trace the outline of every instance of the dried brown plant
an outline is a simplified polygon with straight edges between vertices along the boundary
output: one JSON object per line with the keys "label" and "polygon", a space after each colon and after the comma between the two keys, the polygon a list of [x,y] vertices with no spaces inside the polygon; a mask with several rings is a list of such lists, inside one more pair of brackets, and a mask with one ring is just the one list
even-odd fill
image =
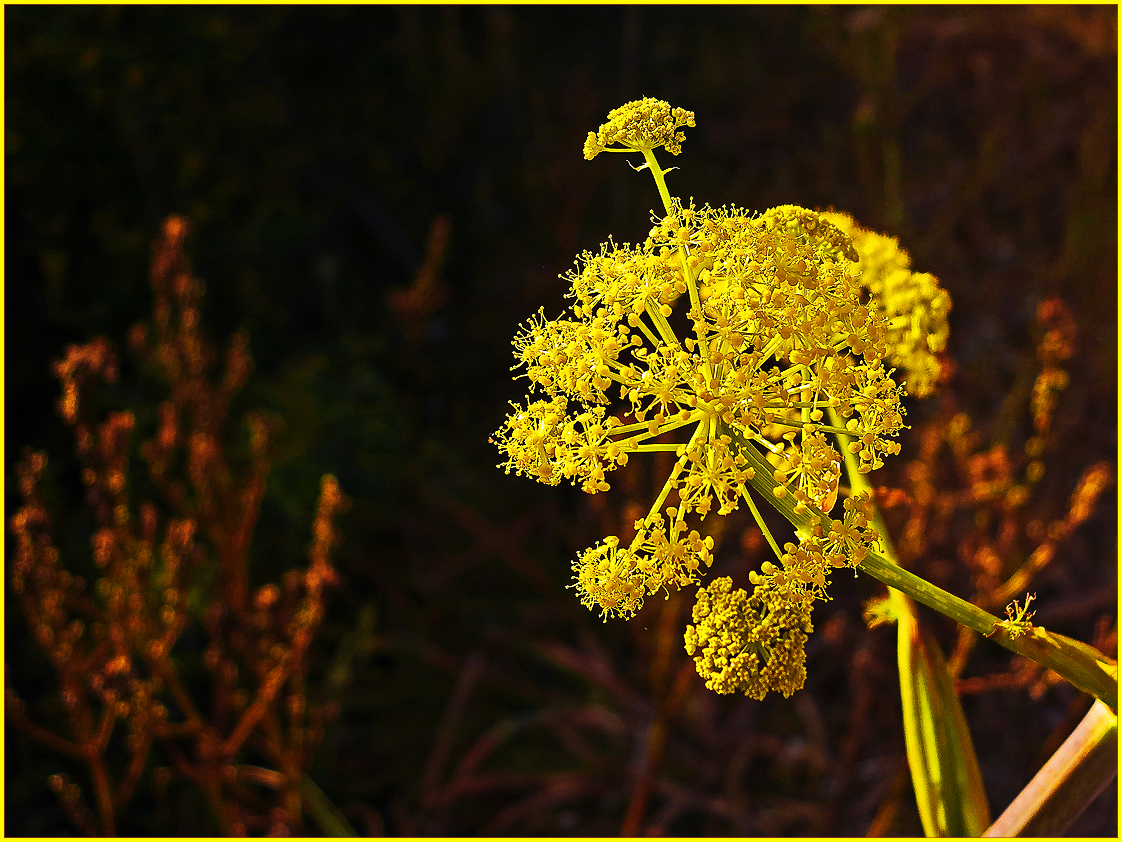
{"label": "dried brown plant", "polygon": [[[899,536],[897,550],[904,562],[949,567],[934,560],[952,555],[969,573],[974,590],[970,601],[999,615],[1014,600],[1022,601],[1074,532],[1097,511],[1100,500],[1116,479],[1113,464],[1100,460],[1083,469],[1062,512],[1049,511],[1045,501],[1060,495],[1037,494],[1049,458],[1058,465],[1063,454],[1062,436],[1054,429],[1057,413],[1062,411],[1062,395],[1070,380],[1066,367],[1075,353],[1077,334],[1075,321],[1065,302],[1053,295],[1037,307],[1036,374],[1023,397],[1026,425],[1031,431],[1020,448],[1005,442],[987,443],[987,435],[974,427],[968,414],[956,410],[952,396],[944,399],[938,417],[918,431],[919,453],[905,468],[901,487],[877,489],[880,502]],[[993,687],[1027,687],[1045,677],[1043,668],[1016,658],[1010,674],[970,679],[960,682],[960,692],[976,692]],[[978,636],[964,627],[949,663],[953,674],[961,673]],[[1093,643],[1113,657],[1111,632],[1103,628]],[[1085,607],[1107,610],[1113,605],[1113,592],[1103,592],[1098,602]]]}
{"label": "dried brown plant", "polygon": [[[216,830],[226,835],[300,833],[310,784],[305,774],[331,709],[310,700],[305,683],[310,645],[323,619],[327,590],[339,580],[330,558],[338,537],[334,519],[348,504],[333,476],[323,477],[306,568],[288,570],[279,584],[249,585],[249,551],[269,469],[270,420],[263,414],[248,414],[249,458],[238,461],[231,433],[231,402],[253,368],[244,332],[234,334],[218,383],[211,383],[215,351],[201,333],[199,304],[204,288],[191,272],[183,250],[189,227],[182,218],[167,218],[152,255],[153,324],[134,326],[129,341],[139,358],[154,368],[169,389],[153,437],[138,447],[148,472],[143,481],[133,466],[134,413],[115,410],[97,419],[98,395],[119,376],[118,359],[104,337],[70,348],[54,369],[63,387],[59,410],[73,432],[88,504],[97,520],[91,542],[94,571],[90,581],[76,573],[82,560],[61,558],[40,487],[47,464],[45,453],[29,451],[17,469],[23,504],[9,522],[17,541],[10,581],[36,640],[54,667],[64,714],[64,731],[37,724],[7,681],[7,714],[14,723],[50,749],[75,759],[87,768],[94,807],[86,807],[78,784],[62,773],[48,780],[76,828],[90,835],[112,835],[120,830],[122,814],[144,780],[159,789],[179,780],[195,785],[210,805]],[[200,659],[210,679],[202,679],[190,647],[176,647],[191,627],[206,640]]]}

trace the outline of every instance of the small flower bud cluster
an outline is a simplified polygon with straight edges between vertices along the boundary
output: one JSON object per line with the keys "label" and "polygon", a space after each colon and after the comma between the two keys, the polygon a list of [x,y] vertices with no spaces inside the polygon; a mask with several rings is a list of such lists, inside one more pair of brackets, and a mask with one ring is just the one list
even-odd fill
{"label": "small flower bud cluster", "polygon": [[591,160],[602,151],[617,143],[630,150],[638,151],[664,147],[672,154],[679,155],[685,135],[676,130],[684,126],[691,127],[695,125],[693,112],[678,108],[671,108],[666,102],[651,98],[643,98],[620,107],[609,112],[608,120],[598,131],[589,133],[584,148],[584,158]]}
{"label": "small flower bud cluster", "polygon": [[1034,628],[1031,618],[1035,615],[1035,611],[1029,611],[1029,606],[1036,597],[1036,594],[1026,594],[1024,606],[1020,605],[1019,601],[1015,600],[1004,608],[1008,619],[997,622],[994,630],[999,627],[1004,629],[1013,640],[1023,636]]}
{"label": "small flower bud cluster", "polygon": [[731,577],[719,577],[698,592],[692,616],[694,624],[686,626],[686,652],[693,657],[699,674],[709,689],[722,694],[741,692],[750,698],[761,699],[772,689],[789,696],[805,683],[806,642],[812,629],[810,599],[794,597],[775,582],[767,573],[780,571],[768,562],[765,573],[750,597],[744,589],[733,589]]}

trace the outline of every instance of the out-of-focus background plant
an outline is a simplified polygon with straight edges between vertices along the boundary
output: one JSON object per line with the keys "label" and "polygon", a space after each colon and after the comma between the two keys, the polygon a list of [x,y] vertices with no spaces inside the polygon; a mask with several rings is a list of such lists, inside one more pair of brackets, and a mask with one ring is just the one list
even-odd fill
{"label": "out-of-focus background plant", "polygon": [[[502,474],[487,438],[520,388],[508,378],[512,329],[544,301],[559,310],[572,255],[613,234],[642,238],[651,185],[615,162],[582,160],[583,137],[618,102],[655,95],[707,116],[689,136],[694,153],[674,175],[676,192],[720,204],[834,206],[893,236],[951,292],[950,375],[932,399],[910,402],[902,455],[872,478],[903,563],[938,585],[993,610],[1032,591],[1035,622],[1116,655],[1117,31],[1115,7],[621,8],[185,8],[6,8],[6,515],[23,505],[16,465],[26,447],[49,454],[39,488],[61,565],[94,583],[98,510],[88,507],[72,429],[56,411],[61,389],[51,367],[73,343],[118,357],[117,380],[99,388],[90,429],[133,413],[137,443],[158,437],[162,392],[128,342],[131,327],[154,311],[149,248],[173,213],[190,223],[185,250],[206,291],[198,319],[213,348],[240,347],[255,367],[230,395],[230,418],[268,419],[268,460],[234,422],[226,446],[241,478],[269,468],[245,559],[247,593],[260,594],[307,562],[323,475],[333,475],[352,505],[334,521],[342,537],[329,562],[342,586],[326,589],[317,630],[299,656],[299,692],[278,693],[262,721],[277,720],[240,763],[249,780],[207,780],[202,758],[153,753],[136,772],[126,711],[101,755],[106,780],[129,782],[128,802],[111,829],[124,834],[227,833],[216,805],[236,803],[288,830],[316,834],[340,828],[318,790],[364,835],[911,834],[922,832],[904,758],[893,632],[865,629],[860,610],[878,586],[839,575],[808,648],[808,685],[789,700],[717,697],[704,688],[681,644],[689,597],[652,602],[631,623],[602,623],[567,592],[574,554],[635,517],[665,465],[629,467],[606,496],[542,488]],[[6,834],[49,835],[99,830],[99,774],[34,728],[71,738],[63,692],[11,585],[17,539],[8,531],[6,625],[7,684],[22,702],[6,724]],[[950,657],[995,816],[1081,720],[1091,699],[1030,663],[923,613]],[[207,724],[228,742],[241,734],[206,647],[228,631],[196,605],[170,653]],[[726,517],[713,572],[744,580],[766,555],[750,514]],[[295,699],[329,713],[297,764],[285,747]],[[136,505],[157,495],[138,444],[105,451],[124,462]],[[1108,789],[1069,832],[1116,836],[1116,798]],[[220,530],[197,531],[199,579],[219,576]],[[242,637],[241,668],[252,691],[254,654]],[[1016,592],[1000,589],[1020,569]]]}

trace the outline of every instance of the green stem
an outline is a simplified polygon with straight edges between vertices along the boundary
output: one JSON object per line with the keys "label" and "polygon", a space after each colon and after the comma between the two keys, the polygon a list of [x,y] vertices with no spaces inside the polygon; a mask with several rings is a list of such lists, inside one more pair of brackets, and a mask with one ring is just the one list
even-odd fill
{"label": "green stem", "polygon": [[[700,423],[695,430],[690,442],[687,444],[664,485],[659,495],[650,509],[645,520],[650,518],[660,511],[671,490],[676,484],[677,478],[689,459],[689,452],[703,434],[705,428]],[[631,550],[634,551],[640,543],[643,534],[641,530],[638,530],[631,544]]]}
{"label": "green stem", "polygon": [[642,149],[641,151],[644,156],[645,161],[654,179],[667,214],[671,213],[672,205],[671,198],[665,180],[665,173],[659,165],[655,157],[652,149]]}
{"label": "green stem", "polygon": [[763,519],[762,516],[747,489],[743,489],[742,495],[748,504],[751,512],[758,526],[774,553],[777,561],[781,560],[782,554],[775,540]]}
{"label": "green stem", "polygon": [[[653,149],[642,150],[647,167],[653,176],[667,214],[672,212],[672,201],[665,180],[665,171],[661,169],[655,157]],[[689,265],[688,250],[683,246],[678,249],[681,260],[682,269],[690,299],[692,309],[701,317],[701,308],[699,291],[694,277]],[[705,335],[701,333],[698,337],[703,363],[703,369],[707,380],[712,379],[713,373]]]}
{"label": "green stem", "polygon": [[1064,835],[1073,822],[1117,775],[1118,761],[1117,715],[1100,702],[1096,702],[1080,724],[1003,813],[983,835],[987,837],[1029,836],[1052,838]]}
{"label": "green stem", "polygon": [[660,336],[665,344],[676,348],[680,348],[681,344],[669,323],[660,311],[658,302],[648,296],[646,300],[646,310]]}
{"label": "green stem", "polygon": [[1054,671],[1078,688],[1100,699],[1117,711],[1117,667],[1091,647],[1061,635],[1048,632],[1041,627],[1036,627],[1026,634],[1016,637],[1000,626],[998,618],[909,572],[874,553],[870,553],[858,568],[889,586],[897,588],[921,603],[942,613],[995,642]]}

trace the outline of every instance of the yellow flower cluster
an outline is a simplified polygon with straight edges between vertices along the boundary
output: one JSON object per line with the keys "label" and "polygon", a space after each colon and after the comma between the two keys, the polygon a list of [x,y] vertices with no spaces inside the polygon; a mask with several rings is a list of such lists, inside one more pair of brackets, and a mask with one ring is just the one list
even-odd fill
{"label": "yellow flower cluster", "polygon": [[509,415],[505,427],[499,431],[501,446],[512,456],[506,465],[520,475],[528,475],[547,485],[557,485],[562,478],[582,480],[582,489],[588,493],[607,490],[609,486],[604,479],[604,472],[627,463],[627,454],[619,444],[608,437],[609,431],[621,424],[618,418],[610,416],[605,420],[605,409],[602,405],[585,408],[571,416],[567,415],[568,401],[562,393],[550,399],[533,402]]}
{"label": "yellow flower cluster", "polygon": [[847,214],[832,212],[822,215],[853,238],[859,257],[857,268],[862,284],[869,288],[871,302],[887,321],[887,345],[890,362],[903,369],[908,393],[920,398],[930,394],[941,372],[941,366],[936,354],[944,349],[949,335],[948,316],[951,306],[950,297],[932,274],[913,272],[910,267],[910,257],[896,239],[862,228]]}
{"label": "yellow flower cluster", "polygon": [[602,543],[585,551],[574,566],[576,573],[575,585],[584,605],[589,608],[600,607],[606,616],[612,612],[629,619],[641,607],[644,597],[661,589],[678,589],[699,580],[699,574],[712,564],[713,537],[702,538],[696,530],[687,531],[681,521],[674,522],[667,530],[665,521],[659,513],[636,523],[637,535],[630,548],[620,548],[618,536],[608,536]]}
{"label": "yellow flower cluster", "polygon": [[[843,456],[830,441],[840,441],[860,473],[875,470],[900,449],[894,438],[903,427],[902,391],[885,362],[920,329],[930,351],[937,349],[938,316],[903,319],[905,303],[942,310],[943,337],[948,300],[934,282],[911,295],[895,280],[899,264],[877,263],[879,244],[846,218],[785,204],[758,215],[737,207],[699,207],[670,197],[653,151],[662,145],[677,155],[684,125],[694,126],[692,113],[646,98],[615,110],[585,145],[586,158],[605,150],[641,152],[662,196],[665,215],[654,216],[647,240],[635,245],[611,242],[580,256],[567,276],[571,312],[550,320],[541,309],[514,338],[515,369],[542,398],[515,406],[493,439],[506,458],[500,467],[551,485],[567,479],[590,493],[609,490],[608,472],[627,464],[629,453],[673,452],[675,461],[661,492],[629,541],[611,535],[581,554],[574,565],[574,586],[583,604],[608,616],[632,617],[647,597],[698,583],[712,561],[713,542],[693,528],[712,511],[724,516],[746,502],[784,567],[769,565],[751,597],[716,583],[700,593],[692,639],[700,671],[715,687],[762,694],[769,687],[788,693],[801,686],[802,653],[813,599],[824,598],[828,573],[836,566],[859,563],[877,542],[866,500],[846,499],[844,518],[802,532],[781,554],[759,515],[749,488],[774,503],[790,494],[798,513],[831,511],[838,497]],[[772,477],[763,483],[754,466],[771,466]]]}
{"label": "yellow flower cluster", "polygon": [[[671,108],[667,102],[651,98],[644,98],[626,104],[609,112],[608,121],[600,127],[599,132],[589,132],[584,148],[584,157],[590,161],[603,151],[641,151],[664,147],[673,155],[679,155],[685,134],[676,130],[684,126],[694,127],[694,113],[680,108]],[[608,149],[618,142],[624,149]]]}
{"label": "yellow flower cluster", "polygon": [[[872,524],[874,515],[872,503],[867,493],[859,493],[845,499],[843,503],[843,518],[829,520],[829,530],[823,531],[821,524],[816,524],[796,548],[791,544],[786,545],[787,552],[782,559],[786,564],[787,556],[801,552],[821,561],[822,570],[846,566],[856,568],[865,558],[869,551],[877,546],[879,535]],[[799,563],[804,570],[809,562],[805,560]],[[816,560],[813,566],[820,566]]]}
{"label": "yellow flower cluster", "polygon": [[[578,564],[578,586],[585,603],[599,604],[606,613],[634,614],[647,594],[695,581],[706,560],[683,526],[687,515],[734,511],[754,474],[741,451],[744,442],[755,442],[777,458],[777,494],[790,490],[801,503],[821,506],[837,489],[841,457],[825,438],[827,409],[840,416],[863,471],[874,469],[899,448],[893,437],[903,425],[900,391],[883,365],[885,325],[862,299],[862,288],[850,269],[852,248],[844,233],[812,211],[786,206],[755,217],[738,208],[683,208],[675,202],[641,246],[607,244],[596,254],[585,253],[571,274],[572,317],[549,320],[539,312],[514,340],[516,367],[548,398],[517,407],[494,437],[507,458],[504,468],[552,484],[567,478],[592,493],[609,488],[605,473],[627,462],[628,453],[672,449],[678,458],[666,488],[628,548],[606,545],[586,553]],[[675,326],[672,307],[689,292],[694,302]],[[617,396],[627,406],[626,418],[605,415],[605,406]],[[665,435],[692,426],[687,443],[665,443]],[[662,505],[672,491],[678,498],[662,515]],[[624,588],[617,580],[625,574],[634,582]]]}
{"label": "yellow flower cluster", "polygon": [[1031,603],[1036,598],[1036,594],[1026,594],[1026,600],[1023,608],[1016,599],[1006,607],[1007,619],[996,623],[994,630],[1000,627],[1006,630],[1011,639],[1015,640],[1031,631],[1034,627],[1031,619],[1036,613],[1028,610]]}

